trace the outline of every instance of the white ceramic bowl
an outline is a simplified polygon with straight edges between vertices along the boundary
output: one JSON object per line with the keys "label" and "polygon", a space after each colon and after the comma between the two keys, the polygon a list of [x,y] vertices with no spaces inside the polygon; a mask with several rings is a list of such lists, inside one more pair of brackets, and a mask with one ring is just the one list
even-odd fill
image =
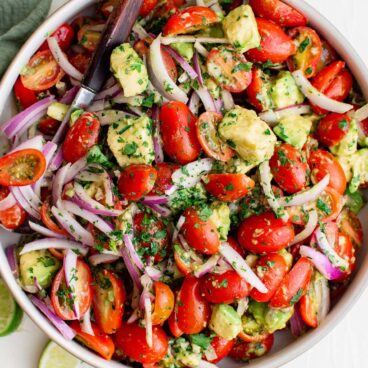
{"label": "white ceramic bowl", "polygon": [[[228,368],[237,367],[251,367],[276,368],[292,360],[316,344],[338,324],[348,312],[362,293],[368,282],[368,268],[367,243],[358,254],[358,264],[355,276],[347,291],[320,326],[295,341],[285,332],[278,333],[275,345],[271,352],[263,358],[253,361],[247,366],[226,359],[219,366]],[[21,49],[7,71],[0,84],[0,123],[5,121],[16,111],[12,94],[12,88],[21,69],[42,43],[47,35],[63,23],[73,19],[77,14],[86,12],[96,2],[93,0],[71,0],[43,23]],[[98,368],[110,368],[127,367],[119,363],[106,361],[76,342],[66,340],[58,332],[33,305],[18,285],[12,275],[2,248],[16,240],[15,235],[4,231],[0,231],[1,244],[0,251],[0,270],[3,277],[18,303],[35,323],[53,340],[61,346],[82,360]],[[309,5],[300,0],[286,0],[286,2],[298,9],[310,19],[312,26],[316,28],[323,37],[329,41],[347,63],[359,84],[364,94],[368,100],[368,72],[363,62],[347,41],[332,24]],[[365,234],[368,234],[368,207],[362,213],[360,217],[363,223]]]}

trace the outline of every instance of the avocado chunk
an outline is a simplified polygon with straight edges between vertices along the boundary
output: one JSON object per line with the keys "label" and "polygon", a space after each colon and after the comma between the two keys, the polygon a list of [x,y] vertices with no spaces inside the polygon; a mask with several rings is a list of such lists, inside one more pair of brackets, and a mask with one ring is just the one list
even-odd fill
{"label": "avocado chunk", "polygon": [[358,129],[357,124],[355,120],[352,120],[350,124],[350,128],[345,136],[342,141],[341,141],[336,145],[330,147],[330,151],[334,154],[338,156],[348,156],[353,154],[357,151],[358,145]]}
{"label": "avocado chunk", "polygon": [[107,169],[111,169],[113,165],[112,164],[106,156],[101,150],[100,146],[96,145],[95,145],[88,151],[87,156],[87,163],[90,164],[98,164]]}
{"label": "avocado chunk", "polygon": [[151,164],[154,159],[154,151],[152,133],[152,126],[151,121],[147,115],[144,115],[138,118],[133,118],[123,119],[111,125],[108,130],[107,142],[110,149],[121,167],[127,166],[131,164]]}
{"label": "avocado chunk", "polygon": [[59,102],[54,102],[50,104],[47,110],[47,115],[52,118],[59,121],[63,121],[63,120],[66,115],[69,108],[69,105],[64,104]]}
{"label": "avocado chunk", "polygon": [[234,155],[231,159],[226,162],[216,161],[213,166],[212,170],[216,172],[225,173],[238,173],[245,174],[251,170],[255,165],[249,164],[242,159],[240,158],[236,155]]}
{"label": "avocado chunk", "polygon": [[349,187],[350,192],[353,193],[357,191],[360,185],[364,184],[368,182],[368,147],[363,149],[359,150],[354,154],[353,153],[351,161],[352,163],[352,178]]}
{"label": "avocado chunk", "polygon": [[238,334],[242,331],[242,324],[240,316],[236,312],[230,305],[222,304],[218,304],[213,307],[212,312],[209,328],[213,330],[216,334],[225,339],[230,340],[236,338]]}
{"label": "avocado chunk", "polygon": [[249,50],[253,48],[259,47],[261,39],[258,29],[256,21],[252,8],[248,5],[242,5],[232,10],[224,19],[222,23],[225,34],[227,38],[230,42],[240,53],[244,53]]}
{"label": "avocado chunk", "polygon": [[340,164],[345,174],[345,175],[347,182],[350,182],[352,178],[352,170],[354,154],[350,156],[337,156],[336,158]]}
{"label": "avocado chunk", "polygon": [[180,42],[176,43],[172,43],[170,46],[176,50],[176,51],[188,61],[192,60],[194,53],[194,45],[191,43]]}
{"label": "avocado chunk", "polygon": [[278,109],[293,105],[302,103],[305,98],[301,91],[299,89],[292,74],[288,71],[282,71],[281,70],[274,81],[271,91],[271,98],[273,102],[274,108]]}
{"label": "avocado chunk", "polygon": [[300,149],[303,147],[306,142],[312,127],[312,121],[305,117],[298,115],[286,117],[280,120],[279,124],[274,127],[274,131],[277,136],[282,140]]}
{"label": "avocado chunk", "polygon": [[345,206],[349,208],[353,213],[358,214],[360,211],[364,206],[366,201],[361,191],[357,190],[355,193],[350,192],[349,187],[345,193],[346,203],[345,201]]}
{"label": "avocado chunk", "polygon": [[215,225],[220,235],[220,240],[225,241],[227,238],[228,233],[230,229],[230,211],[229,206],[225,203],[217,201],[214,201],[210,206],[212,213],[209,218]]}
{"label": "avocado chunk", "polygon": [[238,153],[239,157],[243,159],[247,165],[251,166],[251,165],[255,166],[264,161],[271,158],[273,153],[276,142],[276,136],[265,122],[261,120],[253,110],[249,110],[239,106],[237,106],[233,109],[228,111],[219,125],[218,129],[220,137],[225,141]]}
{"label": "avocado chunk", "polygon": [[180,188],[173,193],[173,194],[169,196],[169,204],[170,208],[174,213],[178,213],[183,211],[187,208],[191,206],[197,206],[199,207],[207,202],[208,198],[207,196],[207,192],[202,183],[198,183],[194,186],[189,188]]}
{"label": "avocado chunk", "polygon": [[112,51],[110,62],[110,68],[115,77],[123,89],[124,95],[126,97],[136,96],[142,93],[147,89],[148,83],[148,75],[146,67],[143,61],[129,43],[123,43]]}
{"label": "avocado chunk", "polygon": [[34,287],[34,279],[36,278],[39,285],[43,288],[48,288],[51,284],[54,276],[61,266],[61,262],[56,258],[52,256],[48,250],[39,250],[37,251],[29,252],[24,254],[20,256],[19,262],[20,274],[20,278],[22,286],[27,290],[32,290]]}

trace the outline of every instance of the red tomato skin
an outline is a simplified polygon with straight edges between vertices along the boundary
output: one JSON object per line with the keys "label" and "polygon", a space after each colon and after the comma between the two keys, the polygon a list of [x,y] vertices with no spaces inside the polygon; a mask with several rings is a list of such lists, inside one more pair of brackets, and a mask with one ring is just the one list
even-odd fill
{"label": "red tomato skin", "polygon": [[291,303],[296,294],[301,291],[301,297],[304,293],[310,281],[313,271],[313,265],[309,259],[305,257],[301,257],[292,268],[289,273],[285,276],[276,292],[272,298],[270,302],[270,306],[274,308],[284,308],[289,307]]}
{"label": "red tomato skin", "polygon": [[47,116],[46,116],[40,120],[38,124],[38,128],[40,131],[42,133],[46,135],[52,136],[55,134],[61,123],[62,122],[58,121],[57,120]]}
{"label": "red tomato skin", "polygon": [[157,173],[155,169],[151,166],[146,164],[132,164],[127,167],[122,171],[118,181],[118,187],[119,191],[127,200],[136,201],[140,200],[142,198],[152,190],[157,177]]}
{"label": "red tomato skin", "polygon": [[229,235],[227,239],[227,243],[236,251],[244,258],[246,257],[246,251],[240,246],[238,242],[233,236]]}
{"label": "red tomato skin", "polygon": [[122,325],[115,335],[116,346],[126,355],[133,360],[143,364],[149,364],[158,362],[166,355],[168,348],[168,338],[163,329],[159,326],[153,326],[153,345],[151,349],[146,342],[146,332],[145,328],[139,326],[138,322],[135,322],[128,324],[124,321]]}
{"label": "red tomato skin", "polygon": [[186,8],[181,11],[174,14],[169,18],[163,30],[164,36],[173,35],[190,32],[193,28],[200,29],[205,28],[211,24],[216,23],[220,20],[217,15],[214,11],[207,7],[197,6],[192,6]]}
{"label": "red tomato skin", "polygon": [[363,230],[361,222],[357,216],[352,212],[350,210],[344,209],[340,214],[337,219],[338,227],[340,231],[348,236],[352,242],[355,247],[360,247],[363,243]]}
{"label": "red tomato skin", "polygon": [[151,13],[152,11],[156,6],[158,2],[158,0],[144,0],[142,7],[141,7],[139,15],[143,17],[145,17]]}
{"label": "red tomato skin", "polygon": [[259,266],[261,270],[261,275],[258,275],[268,290],[268,293],[261,293],[255,288],[251,289],[250,295],[253,299],[259,302],[269,302],[272,297],[281,283],[288,270],[285,258],[278,254],[270,254],[259,258],[256,264],[255,268],[257,271]]}
{"label": "red tomato skin", "polygon": [[275,148],[275,151],[270,160],[270,166],[273,177],[282,190],[292,194],[304,189],[307,181],[307,173],[308,167],[306,163],[302,161],[301,153],[293,146],[287,143],[283,143]]}
{"label": "red tomato skin", "polygon": [[172,163],[168,163],[165,162],[161,163],[156,163],[155,167],[157,174],[157,178],[155,182],[155,184],[151,192],[150,191],[150,195],[163,195],[165,192],[167,190],[173,185],[172,176],[173,173],[180,168],[180,165]]}
{"label": "red tomato skin", "polygon": [[250,84],[246,90],[246,93],[248,101],[257,111],[262,112],[266,110],[268,106],[263,105],[263,100],[261,101],[258,97],[264,87],[265,81],[261,78],[263,77],[263,73],[261,69],[253,66],[252,71],[252,80]]}
{"label": "red tomato skin", "polygon": [[38,101],[36,92],[25,87],[22,82],[20,77],[18,78],[13,87],[15,96],[17,101],[23,110],[24,109],[25,109],[32,105]]}
{"label": "red tomato skin", "polygon": [[217,358],[212,360],[209,360],[204,357],[204,359],[208,361],[213,364],[215,364],[219,362],[223,359],[228,356],[233,347],[235,343],[235,339],[231,340],[228,340],[216,335],[211,342],[211,344],[217,356]]}
{"label": "red tomato skin", "polygon": [[185,239],[191,247],[200,252],[207,255],[212,255],[217,253],[220,245],[220,240],[218,232],[214,224],[210,219],[206,220],[202,220],[197,212],[194,208],[187,208],[184,213],[185,221],[182,227],[182,233]]}
{"label": "red tomato skin", "polygon": [[308,290],[307,293],[300,298],[299,307],[301,316],[304,323],[310,327],[314,328],[318,327],[317,308],[317,306],[313,297],[308,295]]}
{"label": "red tomato skin", "polygon": [[210,314],[210,305],[201,294],[200,289],[200,282],[198,279],[191,277],[186,277],[179,292],[176,306],[177,312],[177,318],[178,328],[186,334],[194,334],[199,333],[207,326]]}
{"label": "red tomato skin", "polygon": [[201,149],[196,133],[196,118],[185,104],[181,102],[168,102],[161,107],[160,116],[161,128],[164,150],[169,157],[180,164],[184,165],[197,159],[200,153]]}
{"label": "red tomato skin", "polygon": [[[185,333],[179,328],[178,324],[177,311],[177,302],[176,305],[168,320],[168,324],[171,334],[175,337],[179,337],[183,335]],[[176,294],[176,299],[177,297],[177,292]]]}
{"label": "red tomato skin", "polygon": [[176,82],[176,81],[178,77],[178,73],[176,65],[174,60],[169,53],[165,47],[161,47],[161,51],[162,55],[166,70],[167,70],[169,75],[172,80]]}
{"label": "red tomato skin", "polygon": [[[0,222],[6,229],[13,230],[21,226],[25,222],[27,215],[24,209],[17,204],[5,210],[0,211]],[[9,193],[8,187],[4,186],[0,186],[0,200],[6,198]]]}
{"label": "red tomato skin", "polygon": [[313,183],[317,183],[321,180],[328,174],[330,175],[329,187],[334,188],[339,194],[344,194],[346,189],[346,179],[345,174],[340,164],[334,156],[330,153],[320,149],[311,152],[308,162],[311,170],[311,176]]}
{"label": "red tomato skin", "polygon": [[83,74],[86,72],[89,65],[91,59],[91,55],[88,51],[81,53],[74,54],[73,52],[69,57],[69,60],[71,64]]}
{"label": "red tomato skin", "polygon": [[330,147],[335,145],[341,142],[347,134],[350,128],[351,118],[346,114],[333,113],[326,116],[320,121],[318,125],[316,134],[319,142],[323,145]]}
{"label": "red tomato skin", "polygon": [[261,36],[261,43],[260,47],[249,50],[246,54],[251,61],[263,63],[269,60],[274,63],[281,63],[285,61],[296,52],[296,47],[292,40],[283,30],[283,29],[276,24],[263,18],[256,18],[259,32]]}
{"label": "red tomato skin", "polygon": [[341,257],[347,260],[349,264],[349,265],[348,269],[344,272],[344,275],[337,281],[342,281],[348,279],[354,270],[356,265],[355,249],[348,235],[345,234],[341,232],[338,233],[338,238],[335,247],[336,251],[339,255]]}
{"label": "red tomato skin", "polygon": [[[63,51],[67,51],[69,48],[71,44],[74,37],[74,30],[69,24],[65,23],[59,27],[52,35],[52,37],[56,38],[57,41],[60,47]],[[46,41],[41,45],[40,50],[47,50],[49,49],[47,41]]]}
{"label": "red tomato skin", "polygon": [[253,215],[244,220],[240,225],[238,231],[238,241],[242,247],[251,252],[257,254],[275,252],[287,247],[293,240],[295,236],[293,225],[289,222],[285,223],[282,219],[277,219],[271,210],[259,215]]}
{"label": "red tomato skin", "polygon": [[221,201],[234,201],[239,199],[245,196],[250,190],[254,188],[255,182],[247,176],[242,174],[209,174],[206,179],[205,186],[206,190]]}
{"label": "red tomato skin", "polygon": [[263,352],[262,356],[263,355],[270,351],[273,345],[274,339],[273,334],[270,334],[265,337],[265,339],[260,342],[246,342],[241,340],[237,340],[233,348],[230,352],[229,356],[238,361],[248,361],[252,359],[258,358],[260,356],[257,352],[257,350]]}
{"label": "red tomato skin", "polygon": [[204,276],[200,279],[201,284],[201,288],[202,294],[208,302],[215,304],[221,304],[219,303],[229,304],[233,303],[237,300],[248,296],[249,292],[249,284],[235,271],[230,270],[222,274],[208,274]]}
{"label": "red tomato skin", "polygon": [[100,131],[100,123],[97,117],[92,113],[88,112],[84,112],[77,120],[74,124],[69,130],[66,135],[63,146],[63,153],[64,159],[68,162],[73,163],[75,162],[87,154],[88,150],[93,146],[98,143],[98,139]]}
{"label": "red tomato skin", "polygon": [[290,6],[279,0],[250,0],[249,4],[252,8],[256,16],[259,17],[265,18],[274,22],[283,27],[288,27],[305,26],[309,20],[302,14],[295,9]]}

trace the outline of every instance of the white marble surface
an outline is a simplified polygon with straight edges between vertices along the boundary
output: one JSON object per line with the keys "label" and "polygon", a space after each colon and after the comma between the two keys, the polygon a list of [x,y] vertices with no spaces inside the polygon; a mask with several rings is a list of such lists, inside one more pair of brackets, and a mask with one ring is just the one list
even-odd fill
{"label": "white marble surface", "polygon": [[[368,289],[349,313],[330,335],[313,348],[292,362],[282,368],[363,368],[368,367]],[[368,35],[367,26],[368,0],[306,0],[334,23],[353,45],[366,63],[368,63]],[[29,319],[25,317],[20,329],[10,337],[0,338],[0,368],[36,368],[39,356],[47,341],[46,337]],[[66,1],[64,0],[53,0],[53,10]]]}

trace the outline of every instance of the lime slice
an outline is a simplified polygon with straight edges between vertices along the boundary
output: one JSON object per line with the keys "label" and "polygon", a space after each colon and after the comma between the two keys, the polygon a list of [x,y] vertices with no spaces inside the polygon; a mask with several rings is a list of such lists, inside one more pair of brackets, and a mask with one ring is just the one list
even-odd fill
{"label": "lime slice", "polygon": [[41,356],[39,363],[38,368],[76,368],[80,367],[81,361],[66,351],[54,342],[50,341],[46,346]]}
{"label": "lime slice", "polygon": [[0,279],[0,336],[4,336],[9,334],[13,332],[17,329],[21,322],[23,314],[23,312],[20,308],[16,303],[7,287],[2,279]]}

